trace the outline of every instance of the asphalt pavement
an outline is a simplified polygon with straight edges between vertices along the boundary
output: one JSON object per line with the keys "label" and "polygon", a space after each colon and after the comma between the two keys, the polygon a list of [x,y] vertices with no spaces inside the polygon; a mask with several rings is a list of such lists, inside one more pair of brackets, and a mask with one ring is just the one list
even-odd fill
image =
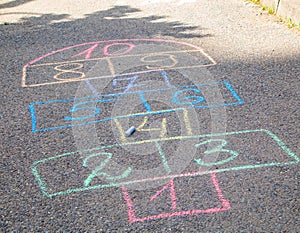
{"label": "asphalt pavement", "polygon": [[[288,28],[274,16],[261,11],[258,6],[239,0],[220,1],[170,0],[62,1],[0,1],[1,102],[0,109],[1,155],[0,232],[299,232],[299,145],[300,35],[298,31]],[[133,125],[135,130],[128,131]]]}

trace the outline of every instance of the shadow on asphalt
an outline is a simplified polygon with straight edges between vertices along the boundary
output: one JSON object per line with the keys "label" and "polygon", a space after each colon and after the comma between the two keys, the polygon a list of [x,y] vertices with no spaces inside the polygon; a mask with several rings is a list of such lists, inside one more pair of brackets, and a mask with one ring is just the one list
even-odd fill
{"label": "shadow on asphalt", "polygon": [[11,1],[6,3],[0,4],[0,9],[10,8],[18,6],[32,1],[34,0],[14,0],[16,1]]}
{"label": "shadow on asphalt", "polygon": [[[59,38],[68,39],[68,41],[76,39],[77,41],[87,41],[92,38],[97,40],[106,39],[132,38],[162,36],[169,36],[177,38],[200,38],[206,36],[211,36],[208,34],[201,34],[191,32],[202,28],[184,25],[183,23],[177,21],[171,22],[156,22],[159,20],[167,19],[167,17],[157,16],[152,16],[137,18],[130,18],[130,13],[136,13],[141,11],[139,9],[128,6],[116,6],[108,10],[95,12],[95,13],[86,15],[86,18],[73,20],[66,22],[52,23],[55,21],[68,19],[69,15],[65,14],[44,14],[40,16],[24,17],[21,22],[10,25],[12,27],[18,25],[28,29],[42,29],[46,30],[46,34],[39,34],[40,38],[44,40],[43,37],[50,34]],[[1,28],[9,25],[2,25]]]}

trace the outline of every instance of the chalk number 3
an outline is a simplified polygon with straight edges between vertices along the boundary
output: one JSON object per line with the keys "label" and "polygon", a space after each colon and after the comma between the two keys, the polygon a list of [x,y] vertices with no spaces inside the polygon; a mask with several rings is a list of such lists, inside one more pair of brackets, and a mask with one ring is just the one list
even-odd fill
{"label": "chalk number 3", "polygon": [[208,163],[204,162],[201,158],[197,159],[195,157],[194,161],[198,164],[204,166],[208,166],[221,165],[228,162],[232,160],[236,157],[238,156],[238,152],[231,150],[225,149],[223,148],[227,145],[227,141],[223,139],[209,139],[211,140],[207,140],[195,145],[196,149],[197,148],[203,145],[213,142],[220,142],[220,145],[217,146],[212,149],[207,150],[203,153],[207,155],[218,153],[228,153],[230,156],[227,158],[219,161],[211,162],[213,163]]}

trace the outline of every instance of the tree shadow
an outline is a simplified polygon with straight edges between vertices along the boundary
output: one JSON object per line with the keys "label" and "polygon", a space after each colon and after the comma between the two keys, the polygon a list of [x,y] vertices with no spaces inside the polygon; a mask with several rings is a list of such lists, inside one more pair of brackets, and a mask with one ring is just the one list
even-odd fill
{"label": "tree shadow", "polygon": [[[68,14],[44,14],[40,16],[23,17],[21,21],[22,22],[9,25],[4,25],[0,26],[0,30],[6,27],[12,27],[14,26],[28,29],[26,31],[31,31],[30,37],[35,37],[36,33],[41,30],[44,32],[39,34],[43,41],[48,41],[49,39],[54,37],[62,39],[62,42],[73,42],[75,43],[83,41],[106,39],[132,38],[151,37],[162,37],[167,36],[177,38],[199,38],[212,35],[199,33],[199,29],[203,30],[201,27],[189,26],[177,21],[169,22],[163,22],[160,20],[167,20],[167,18],[163,16],[158,16],[154,15],[150,16],[137,18],[130,17],[130,13],[134,13],[141,12],[141,10],[127,6],[116,6],[107,10],[101,11],[86,15],[86,18],[72,20]],[[69,20],[71,21],[57,22],[60,20]],[[35,38],[35,40],[40,40],[39,38]],[[198,32],[192,32],[196,30]]]}
{"label": "tree shadow", "polygon": [[27,3],[31,1],[34,1],[32,0],[14,0],[16,1],[12,1],[7,3],[0,4],[0,9],[10,8],[14,7]]}

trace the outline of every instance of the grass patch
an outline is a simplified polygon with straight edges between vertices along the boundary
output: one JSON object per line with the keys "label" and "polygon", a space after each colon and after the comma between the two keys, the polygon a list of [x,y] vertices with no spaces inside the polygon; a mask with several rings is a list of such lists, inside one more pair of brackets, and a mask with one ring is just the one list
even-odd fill
{"label": "grass patch", "polygon": [[266,11],[270,14],[275,14],[275,10],[271,7],[269,7],[265,5],[261,5],[261,9],[264,11]]}
{"label": "grass patch", "polygon": [[268,8],[268,13],[271,14],[275,14],[275,12],[273,8],[269,7]]}
{"label": "grass patch", "polygon": [[279,17],[281,22],[282,22],[289,28],[293,28],[299,31],[300,31],[300,21],[298,24],[294,23],[290,17],[284,19],[281,17]]}
{"label": "grass patch", "polygon": [[[281,16],[277,16],[280,20],[282,22],[289,28],[293,28],[299,31],[300,31],[300,21],[298,24],[294,23],[290,17],[286,18],[282,18]],[[255,4],[260,5],[262,10],[268,12],[268,14],[276,15],[276,14],[275,10],[271,7],[269,7],[265,5],[261,4],[260,0],[245,0],[245,1],[254,3]]]}
{"label": "grass patch", "polygon": [[259,5],[260,5],[260,0],[244,0],[244,1],[253,3]]}

